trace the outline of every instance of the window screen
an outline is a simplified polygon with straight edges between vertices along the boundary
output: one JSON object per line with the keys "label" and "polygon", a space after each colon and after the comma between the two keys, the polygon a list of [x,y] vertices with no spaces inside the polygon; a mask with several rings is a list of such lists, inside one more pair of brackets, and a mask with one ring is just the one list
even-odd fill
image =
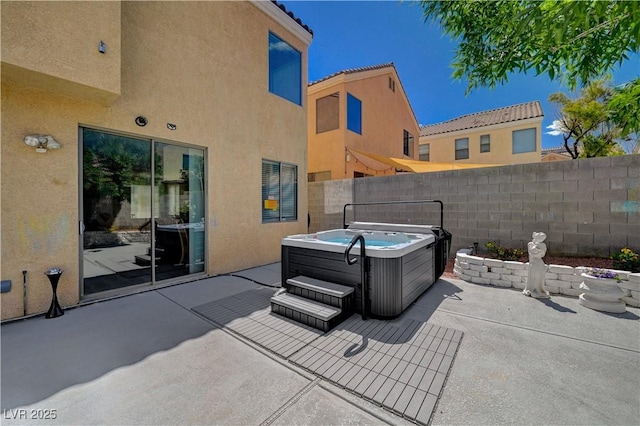
{"label": "window screen", "polygon": [[430,161],[430,144],[423,144],[419,145],[419,160],[424,161]]}
{"label": "window screen", "polygon": [[316,100],[316,133],[321,133],[339,128],[339,104],[340,98],[337,92],[330,95],[320,98]]}
{"label": "window screen", "polygon": [[536,152],[536,128],[529,128],[531,129],[517,130],[512,132],[513,154],[531,152]]}

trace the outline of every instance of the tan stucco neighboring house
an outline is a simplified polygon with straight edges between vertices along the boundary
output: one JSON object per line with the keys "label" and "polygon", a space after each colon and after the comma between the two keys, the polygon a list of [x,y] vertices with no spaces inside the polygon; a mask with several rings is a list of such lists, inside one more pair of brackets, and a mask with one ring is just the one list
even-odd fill
{"label": "tan stucco neighboring house", "polygon": [[33,2],[1,2],[2,111],[1,150],[1,237],[2,320],[46,312],[53,296],[45,271],[54,266],[63,269],[57,294],[63,307],[86,301],[279,261],[281,237],[307,231],[307,53],[313,32],[281,5],[267,1],[209,2]]}
{"label": "tan stucco neighboring house", "polygon": [[391,157],[417,159],[418,151],[417,142],[419,126],[393,62],[374,66],[343,70],[308,85],[308,121],[309,181],[315,181],[396,174],[397,168],[366,155],[369,153],[387,158]]}
{"label": "tan stucco neighboring house", "polygon": [[544,115],[539,101],[534,101],[461,116],[445,122],[429,125],[421,126],[419,142],[420,160],[441,163],[511,164],[541,162],[541,143],[542,123]]}

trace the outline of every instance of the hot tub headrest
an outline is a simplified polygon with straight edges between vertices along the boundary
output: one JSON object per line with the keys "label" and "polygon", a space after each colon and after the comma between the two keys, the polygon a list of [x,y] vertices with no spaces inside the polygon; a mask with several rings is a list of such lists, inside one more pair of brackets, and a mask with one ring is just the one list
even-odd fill
{"label": "hot tub headrest", "polygon": [[349,224],[348,229],[353,230],[385,231],[392,232],[398,232],[420,234],[434,234],[432,225],[397,224],[365,222],[353,222]]}

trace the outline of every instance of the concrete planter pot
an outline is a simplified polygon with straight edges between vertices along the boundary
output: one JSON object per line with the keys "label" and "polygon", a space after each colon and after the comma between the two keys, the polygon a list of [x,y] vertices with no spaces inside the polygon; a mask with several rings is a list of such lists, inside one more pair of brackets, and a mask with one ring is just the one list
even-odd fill
{"label": "concrete planter pot", "polygon": [[579,304],[588,308],[604,312],[615,313],[622,313],[626,312],[626,307],[625,302],[621,299],[625,296],[625,292],[618,286],[617,280],[610,278],[605,278],[595,277],[586,273],[582,273],[583,282],[578,287],[585,291],[579,297]]}

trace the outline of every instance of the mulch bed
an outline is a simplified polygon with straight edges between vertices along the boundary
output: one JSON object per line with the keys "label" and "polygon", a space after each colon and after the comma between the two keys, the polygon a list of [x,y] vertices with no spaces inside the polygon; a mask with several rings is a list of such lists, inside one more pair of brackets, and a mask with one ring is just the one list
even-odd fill
{"label": "mulch bed", "polygon": [[[596,268],[613,269],[613,260],[608,258],[590,257],[570,257],[546,256],[542,260],[548,265],[562,265],[575,267],[584,266]],[[455,260],[455,255],[448,259],[448,260],[443,277],[456,278],[455,274],[453,272],[453,268]],[[524,256],[520,261],[524,262],[528,262],[528,256]],[[482,257],[489,257],[491,256],[479,254]]]}

